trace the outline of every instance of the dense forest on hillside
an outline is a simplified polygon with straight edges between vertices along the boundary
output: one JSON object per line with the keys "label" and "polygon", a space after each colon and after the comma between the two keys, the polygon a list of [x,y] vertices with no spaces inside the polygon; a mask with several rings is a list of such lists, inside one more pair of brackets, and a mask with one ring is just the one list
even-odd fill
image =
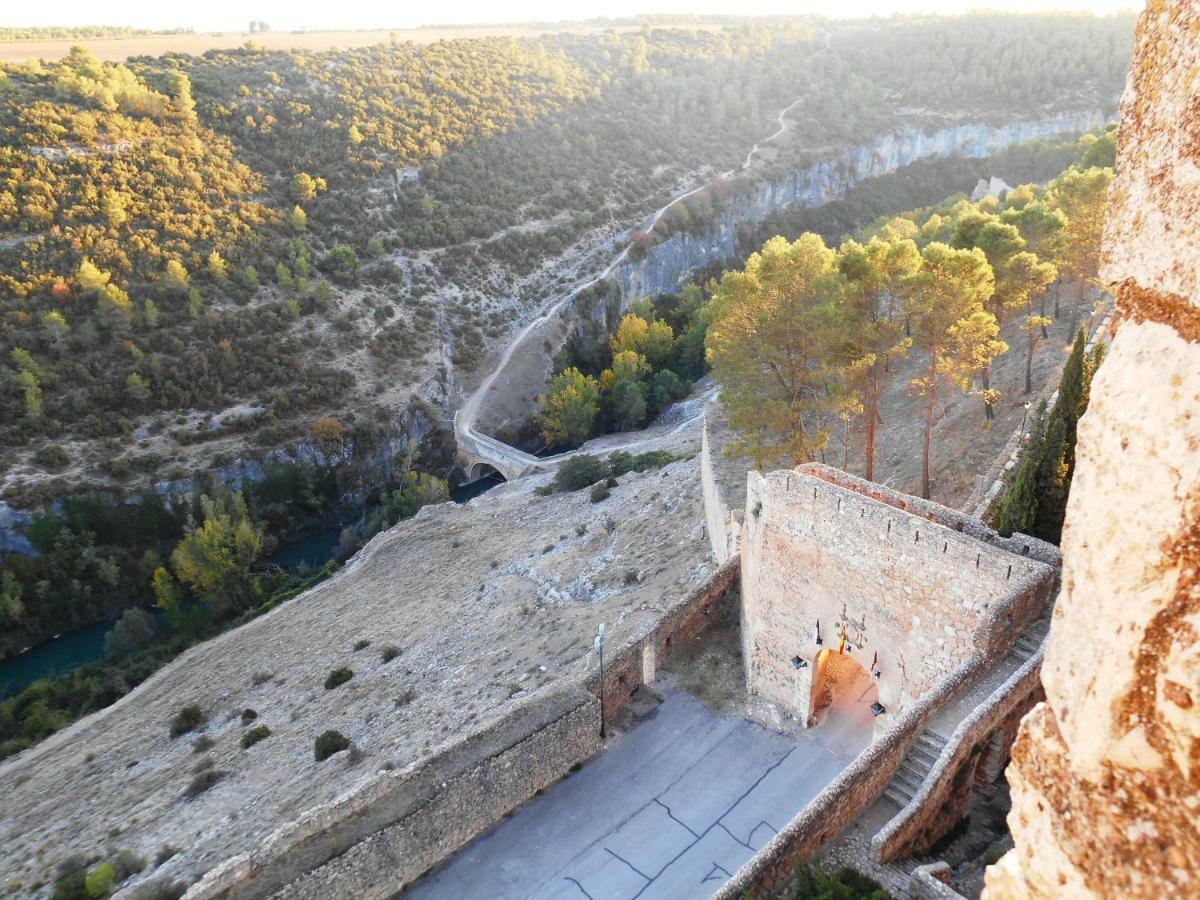
{"label": "dense forest on hillside", "polygon": [[80,49],[59,62],[0,68],[0,439],[6,500],[27,505],[80,482],[121,485],[303,438],[321,414],[393,422],[415,393],[444,404],[456,369],[469,373],[486,349],[570,274],[595,270],[606,241],[623,240],[641,217],[700,174],[739,168],[753,142],[771,133],[779,110],[789,106],[790,138],[755,177],[786,169],[903,122],[1027,119],[1062,109],[1111,108],[1129,52],[1131,18],[977,16],[882,23],[744,25],[702,30],[648,27],[632,32],[516,39],[490,37],[323,52],[240,50],[102,63]]}

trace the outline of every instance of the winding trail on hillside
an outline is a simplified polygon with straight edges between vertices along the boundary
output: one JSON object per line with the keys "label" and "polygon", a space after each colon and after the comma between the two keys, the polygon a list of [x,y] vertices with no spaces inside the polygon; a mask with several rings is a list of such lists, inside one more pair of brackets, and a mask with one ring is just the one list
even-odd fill
{"label": "winding trail on hillside", "polygon": [[[461,450],[465,444],[472,445],[483,456],[496,456],[496,462],[506,463],[511,467],[533,470],[551,468],[574,455],[584,452],[583,448],[546,457],[537,457],[478,430],[478,419],[481,406],[517,351],[531,334],[557,316],[583,292],[608,278],[628,257],[635,244],[628,240],[618,254],[595,276],[577,285],[564,295],[547,303],[540,312],[513,336],[493,368],[454,416],[455,436]],[[696,187],[678,194],[642,220],[639,230],[649,233],[673,207],[719,182],[744,172],[754,164],[754,157],[788,130],[787,115],[805,99],[800,96],[776,115],[777,130],[753,145],[740,166],[720,173]],[[605,450],[635,449],[643,441],[639,438]],[[829,35],[825,32],[823,53],[830,51]],[[714,389],[706,393],[706,397],[715,394]],[[689,420],[679,425],[681,429]]]}

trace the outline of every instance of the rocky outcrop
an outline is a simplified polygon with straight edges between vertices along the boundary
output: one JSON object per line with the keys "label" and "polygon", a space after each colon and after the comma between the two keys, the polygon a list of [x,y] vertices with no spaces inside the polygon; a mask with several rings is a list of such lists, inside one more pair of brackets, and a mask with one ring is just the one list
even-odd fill
{"label": "rocky outcrop", "polygon": [[650,248],[644,256],[621,264],[613,273],[625,297],[632,298],[676,291],[692,272],[715,261],[731,259],[736,253],[739,226],[760,222],[769,214],[794,206],[819,206],[841,197],[858,182],[895,171],[918,160],[943,159],[951,156],[984,157],[1017,143],[1061,133],[1086,131],[1104,125],[1105,115],[1098,110],[1062,114],[1044,119],[996,125],[969,123],[930,131],[910,126],[880,136],[813,165],[796,170],[785,178],[758,183],[745,192],[737,191],[713,228],[700,235],[681,232]]}
{"label": "rocky outcrop", "polygon": [[1076,469],[1063,538],[1064,591],[1056,609],[1042,673],[1047,699],[1024,720],[1008,773],[1014,800],[1009,820],[1016,847],[988,871],[985,898],[1200,896],[1200,282],[1200,104],[1196,100],[1200,53],[1200,8],[1190,2],[1150,1],[1139,25],[1136,50],[1123,102],[1117,177],[1111,189],[1103,276],[1117,286],[1119,325],[1108,356],[1093,385],[1089,410],[1079,425]]}

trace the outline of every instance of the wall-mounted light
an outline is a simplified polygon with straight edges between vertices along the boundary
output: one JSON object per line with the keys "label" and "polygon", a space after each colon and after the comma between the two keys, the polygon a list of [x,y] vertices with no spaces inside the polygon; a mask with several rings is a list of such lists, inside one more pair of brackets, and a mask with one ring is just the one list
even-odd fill
{"label": "wall-mounted light", "polygon": [[793,667],[798,670],[807,666],[807,661],[800,656],[797,655],[792,658],[791,662]]}
{"label": "wall-mounted light", "polygon": [[823,644],[820,629],[819,618],[816,622],[815,635],[815,643],[819,646]]}
{"label": "wall-mounted light", "polygon": [[871,705],[870,709],[873,715],[877,717],[886,713],[886,709],[880,702],[876,701]]}

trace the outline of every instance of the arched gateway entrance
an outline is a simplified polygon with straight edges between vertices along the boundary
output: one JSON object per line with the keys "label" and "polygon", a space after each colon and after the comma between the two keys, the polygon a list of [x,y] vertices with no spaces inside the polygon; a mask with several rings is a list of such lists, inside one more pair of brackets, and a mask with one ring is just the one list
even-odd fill
{"label": "arched gateway entrance", "polygon": [[807,726],[828,725],[847,716],[872,718],[876,737],[938,684],[980,653],[994,653],[1015,635],[1013,614],[1053,589],[1051,568],[968,533],[968,521],[960,514],[812,463],[794,470],[749,475],[742,541],[742,641],[749,691]]}

